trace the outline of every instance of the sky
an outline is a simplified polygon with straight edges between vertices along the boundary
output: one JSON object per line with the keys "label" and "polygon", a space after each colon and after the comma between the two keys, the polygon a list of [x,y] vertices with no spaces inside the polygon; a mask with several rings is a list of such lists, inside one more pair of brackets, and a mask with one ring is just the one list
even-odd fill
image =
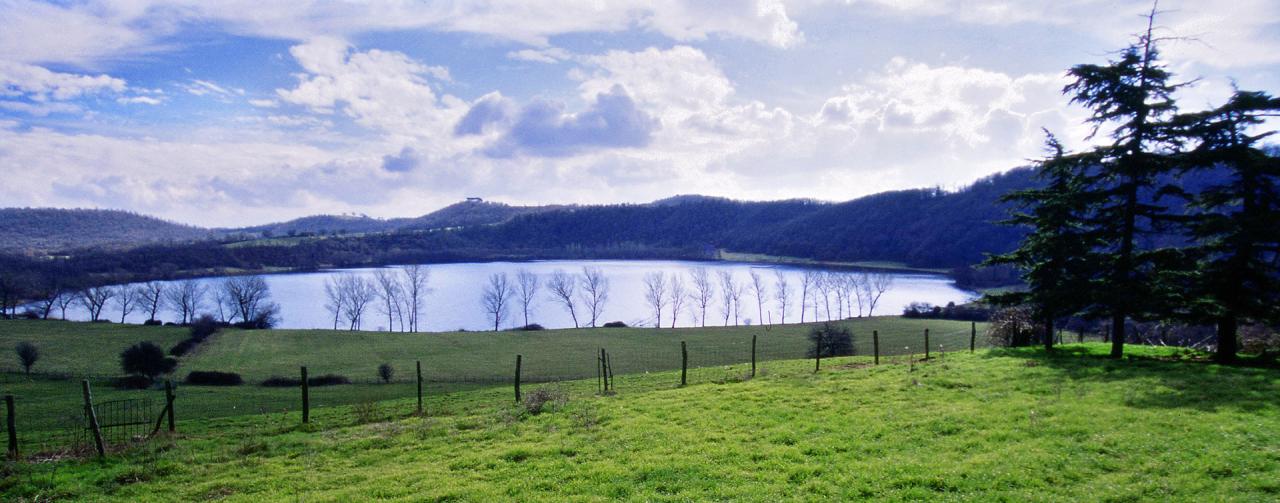
{"label": "sky", "polygon": [[[1041,156],[1045,128],[1076,149],[1088,146],[1085,112],[1062,96],[1066,68],[1079,63],[1103,63],[1144,28],[1149,0],[901,0],[397,1],[393,2],[144,0],[40,2],[0,0],[0,206],[118,208],[202,226],[244,226],[318,214],[363,214],[381,218],[420,215],[471,196],[514,204],[645,202],[684,193],[756,200],[807,198],[839,201],[888,190],[939,186],[951,190]],[[1221,103],[1234,87],[1280,93],[1280,3],[1273,0],[1162,1],[1157,21],[1166,65],[1179,79],[1197,81],[1178,96],[1185,110]]]}

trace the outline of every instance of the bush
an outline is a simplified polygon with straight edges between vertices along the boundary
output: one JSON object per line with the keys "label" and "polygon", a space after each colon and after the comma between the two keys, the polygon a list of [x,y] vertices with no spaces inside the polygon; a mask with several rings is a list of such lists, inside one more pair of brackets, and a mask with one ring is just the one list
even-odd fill
{"label": "bush", "polygon": [[993,315],[987,332],[990,343],[994,346],[1003,347],[1018,347],[1030,345],[1035,338],[1037,331],[1037,325],[1034,321],[1030,308],[1022,306],[1017,306],[998,310]]}
{"label": "bush", "polygon": [[377,371],[378,377],[385,383],[389,383],[394,375],[394,370],[392,366],[388,363],[383,363],[378,366]]}
{"label": "bush", "polygon": [[847,327],[829,322],[813,328],[808,335],[811,345],[807,352],[807,358],[814,358],[820,355],[821,357],[850,356],[855,354],[853,335]]}
{"label": "bush", "polygon": [[239,322],[233,325],[237,328],[251,330],[270,329],[276,326],[279,320],[279,306],[274,303],[266,303],[251,320]]}
{"label": "bush", "polygon": [[171,348],[168,353],[174,357],[180,357],[185,355],[195,348],[199,343],[190,339],[184,339]]}
{"label": "bush", "polygon": [[351,384],[351,381],[345,376],[334,374],[327,374],[308,378],[308,384],[311,386],[319,386],[342,385]]}
{"label": "bush", "polygon": [[526,393],[523,397],[522,404],[523,410],[533,416],[549,409],[563,407],[568,401],[568,395],[564,390],[553,388],[539,388]]}
{"label": "bush", "polygon": [[629,326],[621,321],[611,321],[613,322],[608,322],[602,325],[605,328],[625,328]]}
{"label": "bush", "polygon": [[513,330],[520,331],[540,331],[546,329],[539,324],[533,323],[535,324],[531,324],[516,328]]}
{"label": "bush", "polygon": [[155,319],[151,319],[144,321],[143,325],[146,326],[161,326],[164,324],[161,320]]}
{"label": "bush", "polygon": [[261,382],[260,385],[264,387],[298,387],[301,383],[300,379],[280,376],[272,376]]}
{"label": "bush", "polygon": [[241,385],[243,381],[242,377],[237,373],[213,371],[191,371],[186,378],[185,383],[193,385],[222,386],[234,386]]}
{"label": "bush", "polygon": [[154,380],[144,375],[131,375],[115,379],[114,384],[117,389],[126,389],[137,390],[150,388]]}
{"label": "bush", "polygon": [[189,338],[201,341],[217,332],[224,324],[219,322],[209,314],[204,314],[191,322],[189,332]]}
{"label": "bush", "polygon": [[25,373],[30,374],[31,369],[40,358],[40,354],[38,348],[31,342],[24,341],[19,343],[15,347],[15,352],[19,360],[20,365],[24,368]]}
{"label": "bush", "polygon": [[120,355],[121,359],[122,370],[128,374],[145,376],[152,380],[156,377],[173,371],[177,364],[176,360],[166,355],[159,347],[149,341],[145,341],[126,348]]}

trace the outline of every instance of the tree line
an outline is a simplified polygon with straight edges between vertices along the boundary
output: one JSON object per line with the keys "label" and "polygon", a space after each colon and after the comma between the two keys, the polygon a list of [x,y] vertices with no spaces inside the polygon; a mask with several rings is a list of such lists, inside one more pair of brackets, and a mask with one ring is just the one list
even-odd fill
{"label": "tree line", "polygon": [[[1121,358],[1131,323],[1157,320],[1216,327],[1216,358],[1229,362],[1237,357],[1240,326],[1250,324],[1275,326],[1280,320],[1280,151],[1262,143],[1276,131],[1263,129],[1268,118],[1280,117],[1280,100],[1264,92],[1237,89],[1224,103],[1204,111],[1182,112],[1176,97],[1190,83],[1178,82],[1160,59],[1160,45],[1167,40],[1154,35],[1155,10],[1151,12],[1146,30],[1106,64],[1082,64],[1069,69],[1070,84],[1063,89],[1073,103],[1089,108],[1093,134],[1109,139],[1103,145],[1071,153],[1049,132],[1046,157],[1034,165],[1041,186],[1009,193],[1003,199],[1017,207],[1007,222],[1031,230],[1014,251],[989,258],[988,263],[1016,265],[1029,290],[993,296],[995,302],[1029,308],[1046,348],[1052,348],[1055,322],[1076,315],[1106,322],[1112,344],[1111,357]],[[1209,178],[1210,184],[1185,184],[1183,178]]]}

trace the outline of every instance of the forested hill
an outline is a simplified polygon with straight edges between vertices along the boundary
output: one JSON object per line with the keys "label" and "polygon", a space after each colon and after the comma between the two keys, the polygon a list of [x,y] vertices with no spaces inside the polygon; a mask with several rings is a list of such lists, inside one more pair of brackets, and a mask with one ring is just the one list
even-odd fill
{"label": "forested hill", "polygon": [[[244,270],[352,267],[398,263],[567,258],[713,258],[717,249],[834,261],[894,261],[917,267],[946,268],[975,264],[987,254],[1013,249],[1022,232],[996,223],[1007,216],[999,196],[1033,184],[1032,170],[1023,168],[987,178],[957,192],[928,189],[888,192],[837,204],[804,199],[763,202],[748,202],[701,196],[679,196],[646,204],[546,207],[516,207],[480,202],[461,203],[417,219],[367,221],[362,219],[295,221],[296,228],[276,227],[275,231],[296,231],[294,240],[226,238],[182,244],[149,244],[130,249],[79,249],[55,260],[21,260],[6,267],[41,271],[70,281],[120,281],[210,273],[229,268]],[[333,235],[331,224],[386,225],[392,230]],[[312,234],[303,223],[317,223],[331,232]],[[349,233],[360,226],[345,225]]]}
{"label": "forested hill", "polygon": [[214,234],[210,230],[171,222],[126,211],[90,209],[16,208],[0,208],[0,252],[20,252],[28,250],[57,250],[86,247],[105,247],[109,248],[130,247],[146,243],[169,242],[185,242],[210,238]]}

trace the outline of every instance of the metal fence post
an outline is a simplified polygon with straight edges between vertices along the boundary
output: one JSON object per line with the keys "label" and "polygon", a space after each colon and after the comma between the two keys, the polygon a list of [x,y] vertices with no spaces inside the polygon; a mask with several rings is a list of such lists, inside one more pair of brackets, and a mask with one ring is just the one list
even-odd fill
{"label": "metal fence post", "polygon": [[880,354],[878,332],[878,330],[873,330],[873,342],[874,360],[874,364],[877,365],[879,364]]}
{"label": "metal fence post", "polygon": [[687,385],[687,346],[686,341],[682,341],[681,344],[682,359],[681,376],[681,386]]}
{"label": "metal fence post", "polygon": [[416,363],[417,395],[417,415],[423,415],[423,383],[421,366],[421,362],[419,359]]}
{"label": "metal fence post", "polygon": [[11,459],[17,459],[19,456],[18,442],[16,428],[14,395],[6,395],[4,399],[6,404],[6,425],[8,440],[8,454]]}
{"label": "metal fence post", "polygon": [[755,377],[756,373],[756,363],[757,335],[753,334],[752,338],[751,353],[751,377]]}
{"label": "metal fence post", "polygon": [[521,394],[520,390],[521,378],[522,356],[518,354],[516,358],[515,374],[514,379],[514,391],[516,404],[521,402]]}

